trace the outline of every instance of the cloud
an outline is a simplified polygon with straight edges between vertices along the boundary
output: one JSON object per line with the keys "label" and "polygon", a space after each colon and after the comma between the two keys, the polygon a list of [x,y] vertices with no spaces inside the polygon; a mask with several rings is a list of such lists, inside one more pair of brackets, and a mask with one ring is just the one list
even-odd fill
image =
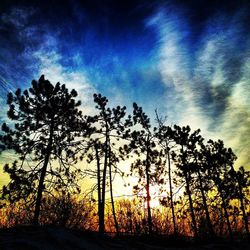
{"label": "cloud", "polygon": [[234,85],[232,92],[228,99],[228,104],[226,110],[223,115],[221,121],[222,122],[221,129],[222,133],[226,139],[229,145],[230,145],[234,148],[236,152],[238,157],[237,163],[240,167],[240,165],[250,166],[250,151],[249,149],[250,137],[250,79],[249,81],[250,72],[249,67],[250,63],[250,59],[246,61],[242,76],[239,82]]}
{"label": "cloud", "polygon": [[199,49],[195,54],[197,63],[196,63],[195,68],[194,81],[198,83],[201,90],[201,102],[206,105],[212,118],[215,116],[219,116],[225,111],[227,103],[227,97],[230,96],[233,85],[237,83],[241,76],[241,69],[244,63],[244,53],[243,55],[244,48],[239,48],[239,45],[243,43],[242,39],[243,35],[242,28],[239,21],[236,17],[231,17],[231,19],[225,17],[215,16],[208,21],[204,29],[199,42]]}
{"label": "cloud", "polygon": [[35,8],[31,7],[21,7],[19,8],[13,8],[7,13],[3,13],[1,19],[2,28],[4,24],[5,25],[12,25],[15,29],[19,29],[24,28],[27,24],[30,17],[36,12]]}
{"label": "cloud", "polygon": [[[0,59],[0,84],[6,88],[29,87],[31,79],[37,79],[42,74],[53,83],[60,82],[65,83],[68,88],[75,88],[78,92],[86,112],[92,112],[93,101],[92,94],[99,91],[108,96],[112,105],[126,105],[136,101],[145,108],[146,112],[153,115],[153,109],[157,106],[163,106],[162,111],[167,116],[170,123],[189,124],[193,129],[201,128],[203,135],[207,138],[220,138],[224,140],[227,146],[231,146],[241,159],[242,163],[250,165],[247,148],[250,142],[249,119],[249,89],[250,55],[248,51],[250,43],[250,38],[243,20],[248,13],[243,10],[238,11],[233,15],[222,14],[210,16],[198,26],[193,27],[194,23],[190,21],[188,13],[170,4],[166,4],[163,8],[158,8],[153,15],[145,21],[145,33],[137,35],[111,36],[111,33],[101,33],[94,25],[90,27],[84,26],[85,19],[81,21],[79,27],[72,21],[72,26],[59,25],[58,23],[52,28],[51,23],[42,21],[38,18],[32,22],[34,16],[39,15],[37,8],[14,8],[1,16],[0,37],[1,54]],[[82,26],[81,33],[75,35],[75,31]],[[1,95],[5,95],[6,90],[1,90]],[[153,38],[155,34],[157,39],[149,38],[149,33]],[[66,31],[71,32],[67,37]]]}
{"label": "cloud", "polygon": [[181,13],[166,12],[160,9],[147,23],[148,26],[152,26],[157,30],[159,37],[159,70],[162,76],[162,80],[166,87],[166,102],[165,106],[167,111],[167,115],[169,120],[183,125],[190,124],[194,129],[202,127],[205,130],[207,127],[206,121],[203,116],[203,112],[197,104],[197,95],[200,94],[193,90],[192,81],[192,71],[190,68],[190,53],[187,41],[189,37],[188,25],[184,25],[185,21],[181,17]]}
{"label": "cloud", "polygon": [[203,25],[199,34],[194,36],[192,28],[188,18],[179,10],[174,10],[172,5],[167,8],[158,10],[146,23],[147,27],[151,27],[158,33],[159,59],[159,70],[166,88],[165,97],[165,105],[169,121],[184,125],[189,124],[192,129],[201,128],[202,132],[206,139],[210,138],[215,139],[220,138],[224,140],[227,147],[232,147],[238,156],[237,166],[243,164],[250,168],[250,153],[248,149],[250,142],[250,114],[249,110],[250,100],[250,84],[249,80],[250,72],[250,59],[248,51],[250,38],[248,34],[244,33],[244,11],[237,12],[234,16],[218,15],[211,16]]}
{"label": "cloud", "polygon": [[250,141],[249,117],[250,117],[249,107],[250,103],[249,72],[249,56],[246,48],[249,48],[249,36],[244,31],[244,12],[240,11],[233,16],[220,17],[216,16],[209,20],[203,34],[203,38],[200,45],[200,49],[197,54],[197,66],[195,72],[195,81],[200,84],[203,101],[200,101],[200,105],[209,110],[207,118],[210,122],[209,128],[213,134],[214,137],[223,139],[228,147],[232,147],[238,157],[236,164],[238,166],[242,164],[246,165],[246,167],[250,167],[249,147]]}
{"label": "cloud", "polygon": [[[10,91],[15,91],[18,86],[24,89],[30,87],[30,83],[32,79],[38,79],[42,74],[55,85],[59,81],[70,89],[76,89],[78,93],[78,98],[82,103],[82,108],[85,114],[93,113],[93,100],[92,95],[95,91],[95,89],[88,79],[83,69],[72,68],[64,66],[62,62],[65,58],[59,49],[60,41],[57,30],[52,32],[44,25],[39,26],[35,23],[31,25],[29,18],[35,13],[35,9],[21,8],[14,8],[1,17],[0,38],[1,51],[1,55],[7,60],[0,60],[0,102],[1,106],[0,119],[1,123],[6,122],[11,123],[7,116],[6,94]],[[12,152],[7,152],[0,155],[0,170],[4,163],[13,161],[17,156]],[[13,32],[15,32],[15,36],[11,36],[8,44],[4,39],[8,27],[12,27]],[[3,177],[0,186],[7,183],[8,179],[6,175],[2,173]],[[71,61],[79,61],[79,55],[73,53]]]}
{"label": "cloud", "polygon": [[[57,52],[57,40],[53,37],[47,36],[43,45],[39,50],[34,52],[33,55],[35,59],[38,63],[38,75],[45,75],[45,78],[52,82],[54,84],[58,82],[65,84],[69,89],[73,89],[77,90],[78,94],[78,99],[80,99],[85,112],[86,113],[92,112],[93,100],[92,96],[96,91],[93,85],[89,81],[86,76],[85,72],[82,70],[77,70],[69,67],[65,67],[60,63],[63,59],[63,56]],[[78,60],[77,56],[72,60]]]}
{"label": "cloud", "polygon": [[7,12],[2,14],[0,18],[0,44],[1,50],[0,59],[0,71],[1,79],[5,80],[0,82],[2,87],[1,91],[5,96],[8,91],[12,91],[21,86],[28,80],[30,81],[30,77],[32,73],[36,71],[36,63],[33,62],[32,52],[38,48],[40,41],[34,32],[40,32],[41,36],[42,36],[41,32],[44,28],[35,28],[33,24],[29,23],[36,11],[34,8],[27,8],[22,7],[18,8],[12,8]]}
{"label": "cloud", "polygon": [[[38,79],[42,73],[43,75],[54,84],[59,81],[71,89],[73,88],[77,90],[82,103],[86,111],[90,111],[89,107],[92,103],[92,96],[95,91],[94,84],[90,83],[83,68],[75,67],[63,64],[66,61],[70,61],[72,65],[77,65],[81,64],[81,59],[79,53],[76,51],[69,55],[65,56],[60,48],[64,42],[60,38],[62,34],[63,30],[57,29],[51,30],[47,23],[42,23],[32,22],[33,15],[36,15],[38,10],[34,8],[14,7],[9,10],[9,12],[3,14],[1,18],[1,28],[8,30],[10,25],[15,33],[6,48],[2,47],[1,51],[6,54],[7,61],[0,63],[0,73],[2,70],[2,75],[0,81],[3,82],[1,79],[6,79],[9,85],[5,85],[6,90],[15,90],[19,84],[23,88],[29,87],[32,79]],[[18,52],[14,57],[15,47]],[[14,67],[11,66],[15,60],[16,64]]]}

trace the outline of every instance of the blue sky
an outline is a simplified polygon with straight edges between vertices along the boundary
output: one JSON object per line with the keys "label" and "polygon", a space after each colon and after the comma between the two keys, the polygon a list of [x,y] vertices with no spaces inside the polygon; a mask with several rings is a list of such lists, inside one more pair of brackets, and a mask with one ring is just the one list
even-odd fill
{"label": "blue sky", "polygon": [[154,110],[157,108],[161,115],[166,116],[169,124],[190,125],[192,129],[200,128],[205,138],[222,138],[228,147],[232,147],[238,157],[237,166],[242,164],[250,168],[250,50],[250,6],[247,1],[141,1],[106,0],[70,1],[1,1],[0,6],[0,102],[2,107],[0,115],[1,122],[6,120],[6,112],[5,97],[8,91],[21,87],[23,89],[29,86],[32,79],[38,79],[41,74],[54,83],[58,81],[65,83],[68,87],[77,89],[85,111],[89,113],[93,107],[92,95],[96,92],[107,96],[112,105],[126,105],[129,109],[135,100],[154,119]]}

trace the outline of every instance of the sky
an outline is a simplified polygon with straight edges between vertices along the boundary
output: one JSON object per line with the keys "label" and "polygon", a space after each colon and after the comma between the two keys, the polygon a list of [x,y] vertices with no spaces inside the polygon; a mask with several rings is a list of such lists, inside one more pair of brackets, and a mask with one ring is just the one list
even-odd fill
{"label": "sky", "polygon": [[93,93],[101,93],[110,100],[110,105],[125,105],[131,110],[132,102],[137,102],[154,121],[154,112],[156,108],[162,116],[167,116],[167,124],[190,125],[192,129],[200,128],[203,136],[207,139],[222,139],[227,147],[232,147],[238,157],[237,166],[243,165],[250,170],[250,2],[237,0],[181,1],[106,0],[68,1],[56,0],[24,1],[0,0],[0,123],[6,121],[6,94],[19,87],[23,89],[29,87],[32,79],[38,79],[42,73],[51,83],[64,82],[68,88],[74,88],[78,91],[85,113],[91,112],[93,105]]}

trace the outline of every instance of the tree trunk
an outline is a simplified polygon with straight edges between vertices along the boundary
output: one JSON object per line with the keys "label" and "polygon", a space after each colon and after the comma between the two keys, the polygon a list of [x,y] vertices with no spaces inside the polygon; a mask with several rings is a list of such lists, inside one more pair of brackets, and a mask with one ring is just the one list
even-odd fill
{"label": "tree trunk", "polygon": [[227,208],[223,193],[220,187],[219,190],[222,201],[222,205],[224,212],[224,213],[226,220],[227,225],[229,234],[231,239],[233,238],[233,236],[230,222],[229,217],[227,210]]}
{"label": "tree trunk", "polygon": [[112,162],[110,160],[111,155],[110,151],[111,151],[109,148],[109,174],[110,190],[111,202],[112,206],[112,210],[115,226],[117,235],[119,235],[119,227],[116,216],[115,209],[114,201],[113,197],[113,193],[112,178]]}
{"label": "tree trunk", "polygon": [[41,175],[39,180],[37,196],[35,204],[35,210],[34,214],[33,223],[34,225],[38,225],[39,223],[39,218],[41,206],[42,196],[43,191],[44,187],[44,181],[46,174],[47,168],[49,161],[50,156],[52,149],[53,138],[54,128],[54,121],[52,118],[50,129],[50,134],[45,156],[44,163],[41,171]]}
{"label": "tree trunk", "polygon": [[246,233],[248,238],[250,239],[249,229],[248,224],[248,219],[245,211],[245,207],[243,197],[244,197],[241,184],[240,185],[240,181],[238,181],[239,188],[240,200],[241,208],[243,215],[243,219],[245,227]]}
{"label": "tree trunk", "polygon": [[201,191],[203,203],[205,211],[207,224],[209,231],[209,232],[211,236],[215,236],[215,235],[211,221],[208,208],[207,203],[205,192],[203,186],[202,180],[199,168],[198,170],[198,174],[200,190]]}
{"label": "tree trunk", "polygon": [[108,152],[109,144],[108,140],[109,140],[107,132],[106,131],[106,136],[104,156],[104,165],[103,170],[102,185],[102,189],[101,200],[102,200],[100,208],[101,208],[100,211],[101,218],[100,225],[100,233],[104,233],[105,231],[105,204],[106,186],[106,178],[108,163]]}
{"label": "tree trunk", "polygon": [[148,153],[149,149],[147,147],[146,164],[146,192],[147,208],[148,220],[149,234],[153,233],[152,232],[152,222],[151,209],[150,202],[151,198],[150,193],[150,181],[149,166],[150,168],[149,164],[149,160],[148,157],[149,159]]}
{"label": "tree trunk", "polygon": [[101,180],[100,159],[98,150],[98,146],[96,144],[95,146],[96,155],[97,167],[97,181],[98,197],[98,211],[99,233],[104,233],[104,217],[102,215],[101,211],[102,207],[101,192]]}
{"label": "tree trunk", "polygon": [[102,191],[101,195],[102,199],[101,197],[100,212],[100,222],[99,220],[100,225],[99,225],[100,227],[99,233],[100,231],[100,233],[104,233],[105,231],[105,224],[104,222],[105,218],[104,220],[105,214],[105,200],[106,184],[106,174],[107,168],[104,164],[103,176],[102,181],[102,188],[101,192]]}
{"label": "tree trunk", "polygon": [[186,189],[189,201],[190,213],[191,214],[192,226],[194,233],[194,237],[196,238],[198,237],[198,233],[196,221],[194,212],[193,203],[191,195],[190,186],[189,181],[188,174],[185,170],[184,173],[186,185]]}
{"label": "tree trunk", "polygon": [[170,194],[170,202],[172,215],[173,227],[174,231],[174,235],[177,235],[177,231],[175,217],[174,205],[173,200],[172,182],[171,175],[171,168],[170,157],[169,150],[167,151],[168,169],[169,182]]}

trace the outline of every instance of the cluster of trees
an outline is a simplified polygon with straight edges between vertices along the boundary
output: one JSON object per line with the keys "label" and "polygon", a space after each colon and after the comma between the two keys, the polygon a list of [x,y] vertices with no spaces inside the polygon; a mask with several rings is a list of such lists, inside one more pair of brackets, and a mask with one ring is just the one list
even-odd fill
{"label": "cluster of trees", "polygon": [[[181,206],[188,209],[182,211],[190,218],[191,231],[196,238],[201,234],[200,220],[203,219],[203,227],[212,236],[216,236],[215,223],[211,216],[215,209],[221,208],[221,216],[225,218],[228,234],[233,237],[232,220],[229,214],[233,207],[237,208],[242,218],[242,224],[247,235],[249,235],[249,228],[248,224],[249,210],[248,194],[250,185],[250,173],[242,167],[238,170],[233,169],[236,157],[231,148],[226,148],[221,140],[216,141],[210,140],[206,142],[200,134],[200,130],[192,131],[189,126],[167,126],[162,118],[156,113],[156,125],[152,127],[150,120],[141,107],[134,103],[132,114],[126,114],[126,107],[117,106],[111,109],[108,105],[108,99],[100,94],[94,94],[94,102],[96,106],[96,112],[92,115],[86,115],[81,111],[80,102],[75,100],[77,94],[76,90],[69,91],[66,86],[58,83],[54,86],[42,76],[38,81],[33,80],[31,88],[22,92],[19,88],[14,94],[8,93],[7,103],[9,106],[8,117],[13,121],[9,124],[3,123],[0,138],[0,151],[11,150],[18,156],[18,160],[4,166],[4,171],[10,175],[10,183],[2,188],[2,197],[3,201],[17,202],[21,200],[33,211],[33,223],[38,225],[42,208],[48,195],[66,197],[81,193],[79,182],[86,174],[97,181],[93,188],[97,198],[98,229],[100,233],[105,233],[106,203],[107,191],[111,200],[111,208],[115,231],[119,234],[123,229],[119,207],[114,200],[113,193],[113,181],[117,173],[126,180],[128,175],[134,175],[138,177],[138,184],[134,186],[135,194],[144,194],[146,209],[143,227],[147,233],[155,232],[154,218],[151,205],[151,190],[153,186],[158,186],[161,193],[160,203],[170,209],[173,232],[176,236],[179,232],[178,219],[178,212]],[[121,162],[127,159],[133,161],[129,174],[119,167]],[[129,213],[128,220],[132,218],[132,209]]]}

